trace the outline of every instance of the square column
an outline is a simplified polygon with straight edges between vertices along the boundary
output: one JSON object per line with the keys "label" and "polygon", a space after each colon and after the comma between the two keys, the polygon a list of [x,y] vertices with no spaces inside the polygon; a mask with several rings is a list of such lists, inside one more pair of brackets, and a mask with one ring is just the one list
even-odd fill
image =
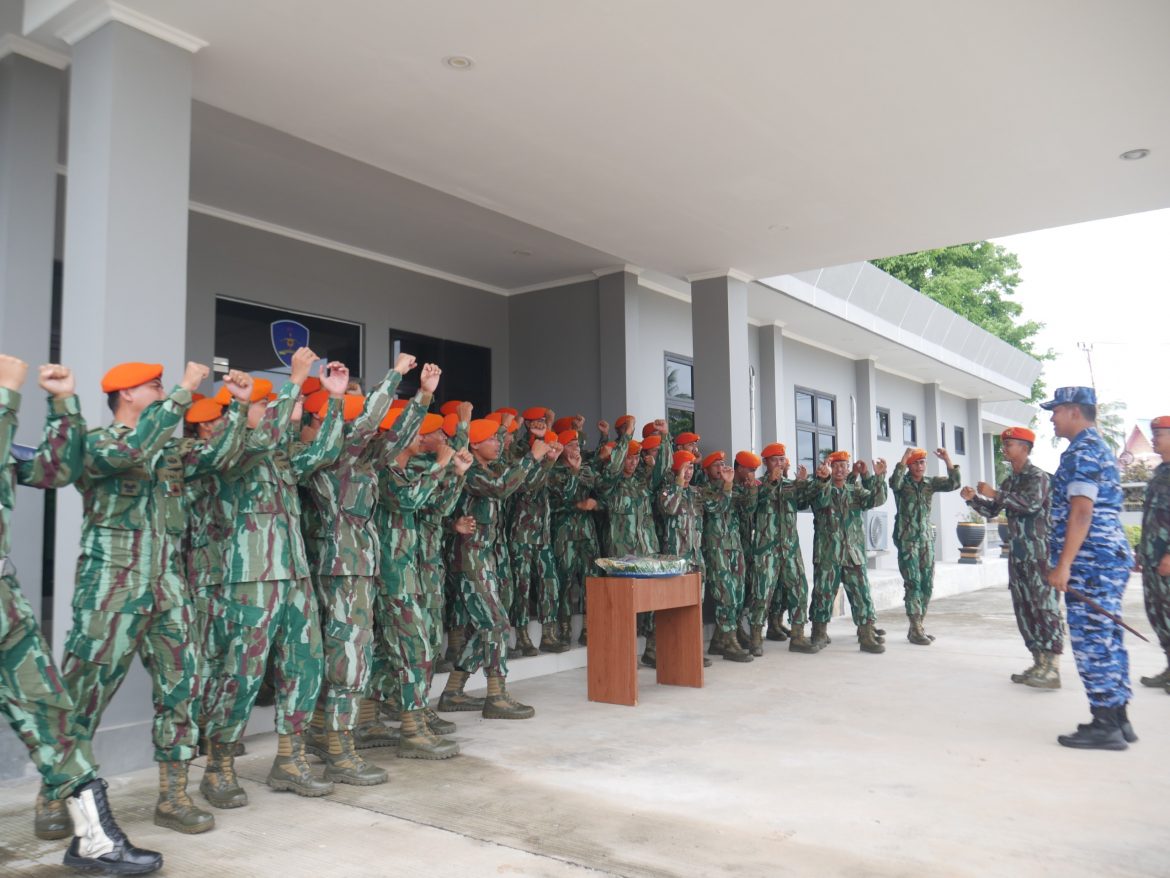
{"label": "square column", "polygon": [[601,276],[598,281],[599,319],[600,391],[601,417],[611,422],[627,413],[643,417],[643,410],[639,410],[636,397],[637,353],[639,321],[638,275],[627,269],[620,269]]}
{"label": "square column", "polygon": [[[941,463],[934,456],[934,451],[940,447],[940,386],[937,382],[923,385],[924,401],[924,416],[923,431],[918,438],[920,447],[926,449],[928,456],[927,478],[940,474],[939,469]],[[948,560],[956,553],[948,548],[953,542],[945,532],[942,523],[942,503],[937,501],[932,503],[931,520],[936,530],[937,536],[935,550],[938,561]]]}
{"label": "square column", "polygon": [[704,454],[723,449],[730,460],[738,450],[750,448],[752,433],[750,418],[750,380],[748,344],[747,283],[738,276],[725,274],[713,277],[692,278],[691,300],[696,430],[702,438],[700,447]]}
{"label": "square column", "polygon": [[760,372],[760,391],[762,426],[761,447],[777,441],[784,442],[784,409],[780,402],[783,389],[783,334],[782,327],[775,325],[766,325],[758,328],[761,374]]}
{"label": "square column", "polygon": [[[872,463],[874,456],[874,445],[876,437],[876,370],[874,360],[868,359],[855,360],[856,410],[854,458]],[[887,461],[891,467],[897,461]]]}
{"label": "square column", "polygon": [[967,399],[966,458],[963,467],[964,483],[973,486],[981,480],[985,480],[994,485],[994,477],[986,479],[985,446],[983,441],[982,424],[982,404],[980,399]]}

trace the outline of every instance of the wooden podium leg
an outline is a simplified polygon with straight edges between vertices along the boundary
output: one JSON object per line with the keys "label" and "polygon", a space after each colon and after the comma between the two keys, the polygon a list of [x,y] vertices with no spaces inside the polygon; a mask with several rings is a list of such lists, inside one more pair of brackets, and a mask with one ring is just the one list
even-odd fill
{"label": "wooden podium leg", "polygon": [[701,605],[695,605],[655,611],[657,667],[657,683],[662,684],[697,687],[703,687],[702,636]]}
{"label": "wooden podium leg", "polygon": [[588,699],[594,701],[636,706],[638,700],[636,616],[634,612],[632,583],[590,579],[587,582],[587,626],[588,630],[587,663]]}

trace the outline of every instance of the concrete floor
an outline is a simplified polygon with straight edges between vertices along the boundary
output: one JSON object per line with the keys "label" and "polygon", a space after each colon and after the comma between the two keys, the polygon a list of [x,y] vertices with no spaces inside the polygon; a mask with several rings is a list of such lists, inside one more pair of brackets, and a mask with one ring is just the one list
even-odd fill
{"label": "concrete floor", "polygon": [[[389,785],[342,788],[323,800],[270,792],[263,783],[276,743],[271,735],[254,736],[239,766],[252,803],[246,809],[217,813],[218,827],[206,835],[188,838],[151,825],[156,776],[150,770],[109,778],[116,811],[135,843],[165,852],[164,874],[174,876],[294,875],[735,876],[1164,876],[1170,874],[1170,695],[1135,685],[1138,677],[1164,667],[1160,650],[1129,637],[1136,698],[1129,711],[1141,741],[1123,753],[1070,751],[1054,742],[1089,713],[1070,655],[1064,659],[1065,689],[1044,693],[1009,683],[1008,675],[1027,664],[1004,589],[990,589],[935,602],[928,627],[939,639],[929,648],[910,646],[898,611],[883,613],[889,649],[882,657],[858,653],[852,629],[840,619],[829,628],[835,644],[816,656],[790,654],[778,643],[749,666],[716,660],[703,690],[657,687],[649,670],[641,672],[641,706],[630,708],[586,702],[583,668],[515,683],[514,694],[538,708],[534,721],[486,722],[474,714],[453,714],[464,756],[439,763],[394,759],[392,751],[366,751],[392,772]],[[58,864],[63,845],[35,840],[30,827],[34,785],[0,787],[0,874],[46,876],[68,874]],[[1136,578],[1127,600],[1127,619],[1148,634]]]}

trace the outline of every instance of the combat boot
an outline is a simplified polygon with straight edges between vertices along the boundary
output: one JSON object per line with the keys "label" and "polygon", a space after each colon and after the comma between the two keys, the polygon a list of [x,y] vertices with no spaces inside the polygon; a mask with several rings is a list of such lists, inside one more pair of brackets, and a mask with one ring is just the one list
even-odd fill
{"label": "combat boot", "polygon": [[1041,652],[1034,648],[1032,651],[1033,659],[1033,664],[1028,668],[1021,672],[1016,674],[1012,674],[1010,679],[1014,683],[1021,684],[1025,683],[1026,678],[1037,671],[1039,669],[1041,660]]}
{"label": "combat boot", "polygon": [[[396,715],[397,708],[387,703],[363,697],[359,702],[357,721],[353,730],[354,747],[358,750],[398,746],[399,734],[398,729],[384,725],[383,717]],[[314,755],[318,755],[324,760],[325,756],[310,750]]]}
{"label": "combat boot", "polygon": [[35,805],[34,820],[34,833],[36,837],[45,840],[56,840],[71,837],[74,833],[74,827],[70,819],[70,814],[64,800],[51,800],[46,797],[43,786],[38,792]]}
{"label": "combat boot", "polygon": [[879,654],[884,653],[886,647],[877,640],[877,636],[874,624],[871,620],[858,627],[858,638],[860,650],[870,653]]}
{"label": "combat boot", "polygon": [[377,785],[388,781],[388,774],[386,770],[368,762],[358,753],[354,745],[353,733],[349,730],[329,730],[327,734],[328,748],[326,755],[323,776],[328,781],[360,786]]}
{"label": "combat boot", "polygon": [[234,765],[234,744],[209,741],[209,752],[203,776],[200,783],[200,791],[204,797],[212,806],[222,809],[230,809],[242,807],[248,804],[247,794],[239,784]]}
{"label": "combat boot", "polygon": [[162,867],[163,861],[162,855],[154,851],[137,848],[131,843],[113,817],[106,794],[107,784],[103,779],[97,778],[76,789],[64,802],[75,828],[73,840],[63,859],[63,864],[77,871],[127,875],[152,873]]}
{"label": "combat boot", "polygon": [[1032,688],[1045,689],[1061,689],[1061,682],[1058,662],[1058,658],[1055,654],[1041,651],[1037,669],[1025,677],[1024,684]]}
{"label": "combat boot", "polygon": [[443,719],[431,708],[428,707],[423,710],[423,717],[429,729],[437,735],[441,736],[453,734],[457,732],[457,727],[456,723]]}
{"label": "combat boot", "polygon": [[1170,665],[1164,671],[1152,676],[1144,676],[1140,678],[1140,683],[1144,686],[1152,688],[1164,688],[1170,684]]}
{"label": "combat boot", "polygon": [[587,623],[586,617],[582,614],[582,623],[581,630],[578,637],[578,644],[582,646],[587,646]]}
{"label": "combat boot", "polygon": [[572,644],[572,626],[571,617],[560,617],[557,622],[557,638],[568,647]]}
{"label": "combat boot", "polygon": [[[209,755],[210,751],[210,744],[204,729],[200,729],[198,744],[198,755],[205,756]],[[237,741],[234,745],[233,756],[237,758],[246,754],[246,745],[241,741]]]}
{"label": "combat boot", "polygon": [[214,828],[215,820],[213,815],[197,807],[187,794],[188,772],[188,763],[183,761],[159,762],[159,795],[154,814],[153,822],[158,826],[189,834],[198,834]]}
{"label": "combat boot", "polygon": [[[1119,725],[1124,740],[1129,744],[1136,743],[1138,738],[1129,720],[1126,706],[1117,709]],[[1091,726],[1091,722],[1084,724],[1078,724],[1078,731],[1087,729]]]}
{"label": "combat boot", "polygon": [[439,737],[429,726],[422,710],[404,712],[402,716],[402,726],[398,754],[399,758],[412,758],[434,760],[446,759],[459,755],[459,745],[454,741]]}
{"label": "combat boot", "polygon": [[527,625],[521,625],[515,627],[516,633],[516,648],[523,656],[530,657],[538,655],[539,651],[530,638]]}
{"label": "combat boot", "polygon": [[1093,719],[1091,723],[1079,725],[1076,732],[1070,735],[1060,735],[1057,740],[1062,746],[1078,749],[1097,749],[1117,751],[1127,749],[1128,745],[1121,730],[1120,720],[1117,708],[1103,707],[1092,707]]}
{"label": "combat boot", "polygon": [[793,623],[790,634],[788,651],[807,654],[814,654],[820,650],[811,639],[805,636],[803,624],[799,624]]}
{"label": "combat boot", "polygon": [[436,673],[449,673],[458,661],[463,648],[466,642],[466,633],[463,625],[447,631],[447,646],[443,657],[437,664],[435,669]]}
{"label": "combat boot", "polygon": [[376,702],[376,713],[379,720],[385,722],[397,723],[401,722],[401,707],[396,703],[392,703],[384,701]]}
{"label": "combat boot", "polygon": [[713,632],[707,653],[709,655],[722,655],[726,646],[726,635],[720,628],[716,627]]}
{"label": "combat boot", "polygon": [[655,633],[651,632],[646,638],[645,647],[641,659],[642,664],[648,667],[656,668],[656,638]]}
{"label": "combat boot", "polygon": [[749,650],[752,656],[759,657],[763,655],[764,625],[752,625],[750,637],[750,641]]}
{"label": "combat boot", "polygon": [[549,653],[562,653],[569,650],[570,646],[567,640],[563,641],[558,637],[558,625],[554,622],[547,622],[542,624],[542,633],[539,651]]}
{"label": "combat boot", "polygon": [[746,650],[750,649],[751,643],[751,639],[749,633],[744,630],[737,622],[734,628],[734,639],[741,648]]}
{"label": "combat boot", "polygon": [[[932,639],[927,636],[923,628],[922,619],[922,615],[909,615],[909,629],[907,637],[910,643],[917,645],[931,645]],[[876,631],[873,636],[876,638]]]}
{"label": "combat boot", "polygon": [[470,676],[469,672],[456,669],[451,672],[438,704],[438,711],[443,712],[472,711],[482,711],[485,707],[485,699],[469,696],[464,693],[464,688]]}
{"label": "combat boot", "polygon": [[324,710],[319,704],[314,712],[304,736],[304,743],[307,754],[315,757],[322,761],[325,761],[328,748],[327,731],[326,733]]}
{"label": "combat boot", "polygon": [[790,636],[790,632],[782,624],[782,614],[773,614],[769,619],[766,639],[781,642],[785,640]]}
{"label": "combat boot", "polygon": [[535,713],[534,708],[516,701],[506,690],[506,684],[503,676],[489,675],[487,679],[488,685],[488,690],[482,711],[483,719],[525,719],[533,717]]}
{"label": "combat boot", "polygon": [[747,663],[753,660],[751,653],[742,647],[739,642],[737,636],[734,632],[726,632],[724,636],[722,656],[724,660],[740,663]]}
{"label": "combat boot", "polygon": [[812,637],[811,641],[816,650],[821,650],[831,643],[827,631],[828,623],[816,622],[814,620],[812,628]]}
{"label": "combat boot", "polygon": [[329,779],[319,779],[314,776],[306,759],[304,741],[300,734],[286,735],[278,735],[278,750],[266,782],[275,791],[290,791],[305,797],[317,797],[327,795],[334,791],[334,784]]}

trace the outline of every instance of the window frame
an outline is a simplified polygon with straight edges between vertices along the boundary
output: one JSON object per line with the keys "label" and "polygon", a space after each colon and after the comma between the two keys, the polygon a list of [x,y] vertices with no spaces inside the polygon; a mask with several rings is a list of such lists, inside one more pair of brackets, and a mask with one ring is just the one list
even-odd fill
{"label": "window frame", "polygon": [[[903,443],[908,447],[917,447],[917,416],[903,412],[902,415],[902,437]],[[906,425],[910,424],[912,436],[910,441],[906,440]]]}
{"label": "window frame", "polygon": [[[664,360],[663,384],[666,419],[669,426],[672,422],[672,410],[685,414],[689,412],[692,432],[695,419],[695,404],[693,396],[694,386],[694,358],[677,354],[664,350]],[[671,395],[668,391],[669,371],[672,364],[689,368],[691,372],[691,385],[692,395],[688,397]],[[672,429],[672,436],[676,432]]]}
{"label": "window frame", "polygon": [[965,427],[954,425],[954,450],[956,455],[961,455],[965,456],[966,450]]}
{"label": "window frame", "polygon": [[[811,434],[813,447],[812,469],[819,465],[827,454],[838,449],[839,445],[838,440],[839,436],[837,424],[839,420],[838,399],[836,395],[797,385],[793,387],[794,420],[797,437],[796,450],[796,461],[798,466],[802,464],[804,459],[800,457],[800,436],[802,432]],[[812,397],[812,421],[802,420],[799,415],[799,398],[801,394]],[[822,400],[831,403],[833,424],[824,426],[817,420]],[[831,447],[826,449],[821,448],[821,439],[822,435],[831,435],[832,439]]]}
{"label": "window frame", "polygon": [[[876,428],[875,432],[877,440],[889,442],[892,441],[891,426],[891,413],[888,408],[880,407],[876,407],[875,414]],[[885,430],[884,435],[882,429],[882,416],[885,415]]]}

